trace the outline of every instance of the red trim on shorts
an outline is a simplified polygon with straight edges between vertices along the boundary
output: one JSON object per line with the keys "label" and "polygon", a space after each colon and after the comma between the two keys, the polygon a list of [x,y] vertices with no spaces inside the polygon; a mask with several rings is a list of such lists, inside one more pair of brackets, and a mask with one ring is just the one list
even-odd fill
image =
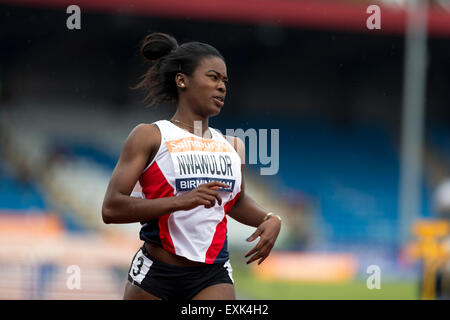
{"label": "red trim on shorts", "polygon": [[206,252],[205,263],[210,264],[214,263],[217,256],[223,247],[225,243],[227,232],[227,221],[226,214],[230,211],[237,199],[240,195],[240,191],[233,199],[224,204],[224,217],[221,222],[217,224],[215,233],[212,240],[211,244]]}
{"label": "red trim on shorts", "polygon": [[[174,189],[170,185],[155,160],[152,165],[145,171],[139,180],[144,194],[146,199],[155,199],[169,197],[174,196]],[[160,230],[159,236],[164,249],[176,255],[172,238],[171,238],[168,226],[168,219],[170,218],[171,212],[165,215],[158,218],[158,223]]]}

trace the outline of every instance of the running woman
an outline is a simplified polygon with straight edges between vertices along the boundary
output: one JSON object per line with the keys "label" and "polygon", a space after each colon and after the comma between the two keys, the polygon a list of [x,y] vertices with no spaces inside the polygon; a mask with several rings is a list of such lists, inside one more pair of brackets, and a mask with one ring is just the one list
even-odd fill
{"label": "running woman", "polygon": [[252,241],[259,237],[259,242],[246,254],[247,264],[256,261],[260,264],[266,259],[274,245],[281,228],[281,218],[261,208],[245,192],[244,176],[245,148],[242,140],[235,137],[225,137],[218,131],[208,126],[209,117],[218,115],[224,104],[228,80],[225,60],[218,50],[208,44],[197,42],[189,42],[179,45],[173,36],[162,33],[153,33],[145,37],[141,49],[142,55],[153,63],[137,87],[145,89],[150,105],[171,101],[178,106],[171,120],[160,120],[150,124],[139,124],[131,132],[125,142],[120,157],[111,177],[102,206],[102,215],[104,223],[141,223],[140,238],[144,243],[134,257],[129,270],[124,299],[157,299],[172,300],[217,299],[235,300],[232,272],[227,247],[227,215],[244,224],[258,228],[246,241]]}

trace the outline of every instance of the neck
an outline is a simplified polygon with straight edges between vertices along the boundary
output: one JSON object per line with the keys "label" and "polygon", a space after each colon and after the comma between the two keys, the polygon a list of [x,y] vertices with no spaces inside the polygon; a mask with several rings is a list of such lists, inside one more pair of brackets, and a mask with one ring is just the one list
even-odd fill
{"label": "neck", "polygon": [[[194,134],[201,134],[203,137],[208,129],[208,118],[203,117],[196,114],[183,108],[178,107],[174,115],[170,118],[173,120],[177,120],[181,122],[181,124],[177,122],[176,124],[181,126],[188,131]],[[195,122],[201,121],[201,127]]]}

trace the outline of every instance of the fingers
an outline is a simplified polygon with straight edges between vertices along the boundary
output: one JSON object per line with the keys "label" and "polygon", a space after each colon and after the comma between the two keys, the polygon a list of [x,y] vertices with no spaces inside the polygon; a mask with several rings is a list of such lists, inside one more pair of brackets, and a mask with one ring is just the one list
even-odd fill
{"label": "fingers", "polygon": [[251,255],[257,252],[259,248],[258,249],[258,245],[257,245],[248,252],[247,253],[245,256],[245,258],[246,258]]}
{"label": "fingers", "polygon": [[205,200],[207,199],[203,199],[200,201],[200,205],[204,205],[205,208],[210,208],[214,206],[211,202],[212,201]]}
{"label": "fingers", "polygon": [[[269,254],[271,250],[271,247],[270,249],[266,248],[262,249],[256,249],[256,247],[253,249],[252,249],[245,257],[247,257],[251,255],[251,254],[255,254],[245,263],[249,264],[259,259],[258,264],[258,265],[262,263],[267,257]],[[253,250],[255,251],[251,252]]]}
{"label": "fingers", "polygon": [[258,228],[257,228],[253,234],[248,238],[246,239],[249,243],[250,242],[256,239],[262,232],[262,230]]}
{"label": "fingers", "polygon": [[220,206],[222,203],[222,199],[218,192],[210,189],[202,189],[201,192],[204,192],[216,198]]}
{"label": "fingers", "polygon": [[262,258],[258,261],[258,265],[259,265],[266,259],[268,255]]}
{"label": "fingers", "polygon": [[227,184],[216,181],[212,181],[202,185],[203,186],[207,188],[217,187],[218,188],[222,187],[223,188],[229,189],[229,186]]}
{"label": "fingers", "polygon": [[[216,181],[212,181],[214,182],[207,183],[198,187],[198,190],[199,192],[207,194],[216,198],[219,205],[222,205],[222,199],[218,192],[216,190],[221,187],[225,187],[227,188],[229,187],[225,184]],[[215,204],[214,202],[214,204],[213,207]]]}
{"label": "fingers", "polygon": [[221,204],[222,206],[222,199],[220,195],[216,192],[214,195],[216,198],[220,206]]}
{"label": "fingers", "polygon": [[[261,259],[267,257],[268,254],[266,255],[262,253],[262,251],[255,250],[254,252],[255,254],[251,257],[250,258],[246,263],[249,264],[255,261],[256,260]],[[248,255],[247,253],[246,258]]]}
{"label": "fingers", "polygon": [[[267,257],[270,253],[273,247],[273,243],[267,239],[265,239],[261,238],[257,245],[248,252],[245,256],[245,258],[251,256],[247,263],[248,264],[259,259],[258,264],[258,265],[262,263]],[[255,236],[255,238],[259,235],[255,232],[252,236],[247,239],[248,240]]]}
{"label": "fingers", "polygon": [[[256,230],[251,236],[246,239],[249,243],[250,242],[257,238],[261,233],[261,231],[260,229],[256,229]],[[245,257],[247,257],[258,251],[261,246],[262,242],[261,240],[260,240],[257,245],[246,254]],[[249,263],[248,261],[247,263]]]}
{"label": "fingers", "polygon": [[206,207],[204,208],[209,208],[214,207],[216,202],[216,198],[214,196],[207,194],[202,194],[200,195],[201,203]]}
{"label": "fingers", "polygon": [[249,264],[253,262],[259,258],[259,256],[257,255],[255,255],[249,259],[246,263]]}
{"label": "fingers", "polygon": [[181,195],[182,198],[180,207],[185,210],[189,210],[202,205],[206,208],[210,208],[215,206],[217,202],[221,207],[222,203],[222,198],[217,190],[220,188],[224,188],[229,189],[228,185],[224,183],[216,181],[211,181],[211,182],[203,184],[185,194]]}

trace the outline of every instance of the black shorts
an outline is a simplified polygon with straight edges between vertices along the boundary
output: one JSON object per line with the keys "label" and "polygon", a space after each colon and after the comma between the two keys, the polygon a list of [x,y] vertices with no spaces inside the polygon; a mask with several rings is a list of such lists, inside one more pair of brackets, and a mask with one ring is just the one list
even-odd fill
{"label": "black shorts", "polygon": [[164,300],[179,300],[183,301],[190,300],[198,293],[202,290],[214,284],[227,283],[233,284],[232,269],[229,260],[225,263],[211,264],[203,266],[195,266],[183,267],[171,265],[157,260],[148,253],[143,245],[134,257],[128,273],[128,280],[133,284],[141,288],[147,292]]}

